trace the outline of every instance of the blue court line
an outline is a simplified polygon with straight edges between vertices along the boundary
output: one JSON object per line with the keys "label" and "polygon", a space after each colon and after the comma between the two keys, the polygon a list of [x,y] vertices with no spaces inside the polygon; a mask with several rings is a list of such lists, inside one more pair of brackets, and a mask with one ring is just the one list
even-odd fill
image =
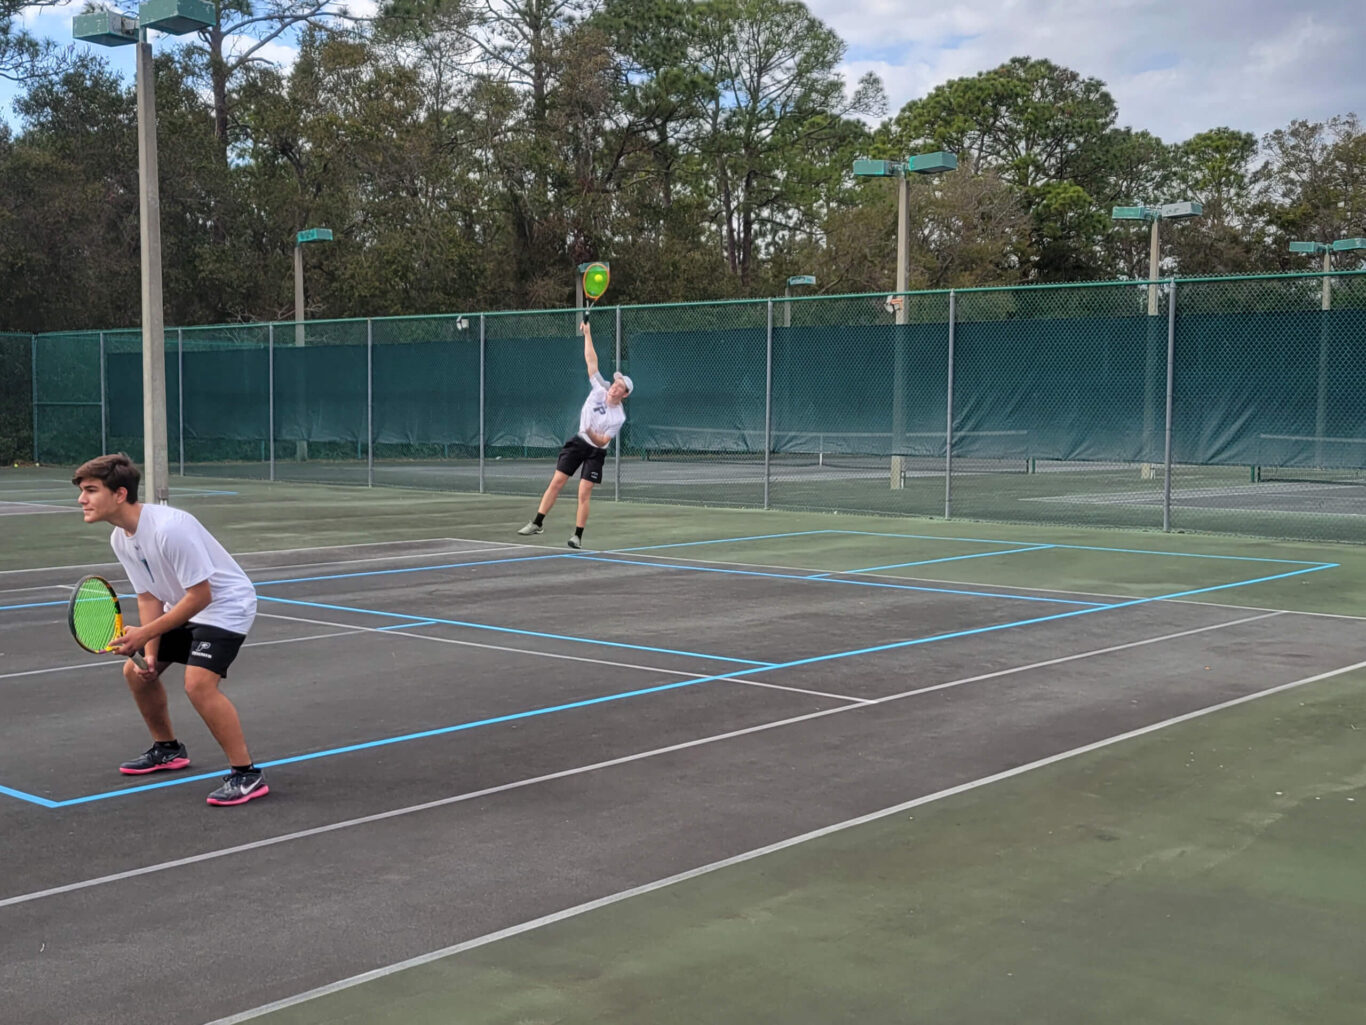
{"label": "blue court line", "polygon": [[0,785],[0,793],[30,803],[49,809],[61,807],[61,802],[56,802],[21,791]]}
{"label": "blue court line", "polygon": [[380,631],[386,631],[413,628],[434,624],[436,621],[429,619],[423,619],[421,620],[404,623],[392,624],[387,626],[375,628]]}
{"label": "blue court line", "polygon": [[[602,646],[736,663],[757,667],[771,667],[774,663],[718,655],[566,635],[441,618],[432,617],[426,621],[430,624],[451,625],[480,630]],[[257,596],[262,601],[404,620],[403,625],[410,625],[420,617],[408,614],[268,596]]]}
{"label": "blue court line", "polygon": [[[1216,560],[1257,562],[1322,567],[1335,567],[1340,564],[1300,560],[1163,551],[1062,544],[1053,544],[1048,547],[1060,549],[1146,555],[1156,555]],[[1016,544],[1020,543],[985,539],[964,538],[849,530],[829,530],[824,533],[833,533],[864,536],[1003,544]]]}
{"label": "blue court line", "polygon": [[747,541],[816,535],[841,532],[825,529],[813,530],[708,540],[684,542],[617,549],[613,549],[614,552],[631,552],[706,545],[733,542]]}
{"label": "blue court line", "polygon": [[[298,578],[287,578],[268,580],[252,580],[255,587],[277,584],[327,581],[340,579],[441,570],[501,563],[567,558],[569,554],[556,554],[528,556],[424,566],[344,573]],[[22,609],[66,606],[70,599],[54,601],[9,605],[0,605],[0,611],[9,611]],[[136,594],[121,594],[120,599],[134,599]],[[269,571],[268,566],[255,572]]]}
{"label": "blue court line", "polygon": [[[888,651],[1112,610],[1260,583],[1332,568],[1331,564],[1286,572],[1281,574],[1121,602],[1105,606],[1080,609],[1001,624],[974,628],[805,658],[784,663],[744,669],[571,702],[314,752],[260,763],[263,768],[311,760],[472,729],[477,727],[524,719],[743,676]],[[221,775],[221,771],[104,792],[56,802],[8,791],[23,799],[54,808],[62,808],[211,779]]]}
{"label": "blue court line", "polygon": [[670,569],[695,572],[704,572],[805,581],[811,580],[846,586],[861,586],[943,594],[1074,605],[1108,607],[1108,603],[1094,602],[1008,593],[1003,593],[903,584],[886,581],[873,581],[853,580],[836,577],[814,576],[680,564],[671,564],[579,554],[568,558],[616,563],[648,568]]}
{"label": "blue court line", "polygon": [[870,573],[884,570],[990,557],[1049,549],[1056,546],[1049,544],[1041,544],[1029,547],[924,560],[854,569],[833,571],[809,576],[804,579],[823,579],[835,574],[851,574]]}
{"label": "blue court line", "polygon": [[[423,572],[515,562],[523,562],[564,558],[565,554],[556,553],[545,555],[525,556],[399,568],[331,574],[297,578],[287,578],[253,581],[256,587],[278,584],[327,581],[341,579]],[[268,571],[270,567],[264,567],[256,572]]]}

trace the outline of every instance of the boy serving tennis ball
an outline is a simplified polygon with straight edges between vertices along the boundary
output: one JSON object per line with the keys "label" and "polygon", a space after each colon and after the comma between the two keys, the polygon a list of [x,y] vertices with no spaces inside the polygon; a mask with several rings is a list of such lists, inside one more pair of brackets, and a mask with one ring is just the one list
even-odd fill
{"label": "boy serving tennis ball", "polygon": [[542,533],[544,520],[569,478],[582,466],[579,488],[575,533],[568,539],[568,546],[579,550],[588,518],[592,488],[601,481],[607,447],[623,426],[626,417],[622,402],[634,388],[630,378],[618,371],[610,384],[600,375],[589,322],[585,319],[580,328],[584,338],[584,356],[592,389],[581,410],[578,433],[564,444],[558,458],[555,471],[532,520],[516,532],[522,536]]}
{"label": "boy serving tennis ball", "polygon": [[[173,662],[185,665],[184,689],[227,757],[232,770],[206,800],[212,805],[238,805],[270,793],[261,771],[251,760],[235,706],[218,688],[243,643],[256,615],[256,594],[250,580],[221,544],[189,513],[163,505],[143,505],[138,500],[140,473],[126,454],[98,456],[79,467],[71,480],[80,490],[79,501],[86,523],[112,523],[111,546],[137,594],[139,624],[114,641],[118,653],[129,657],[122,672],[155,743],[144,754],[119,766],[122,773],[136,775],[189,767],[186,747],[176,739],[160,674]],[[140,670],[130,656],[142,651],[148,668]]]}

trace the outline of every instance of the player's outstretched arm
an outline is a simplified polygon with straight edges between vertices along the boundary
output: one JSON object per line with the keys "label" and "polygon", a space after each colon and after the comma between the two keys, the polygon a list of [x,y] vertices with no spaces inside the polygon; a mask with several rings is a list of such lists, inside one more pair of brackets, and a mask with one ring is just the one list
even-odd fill
{"label": "player's outstretched arm", "polygon": [[590,380],[598,375],[598,360],[592,338],[590,325],[585,320],[580,327],[580,331],[584,337],[584,356]]}

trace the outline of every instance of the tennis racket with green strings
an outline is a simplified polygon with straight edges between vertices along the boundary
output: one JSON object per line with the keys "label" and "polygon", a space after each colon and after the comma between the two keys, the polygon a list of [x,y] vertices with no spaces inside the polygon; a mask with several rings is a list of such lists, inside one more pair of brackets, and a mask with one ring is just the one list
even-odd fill
{"label": "tennis racket with green strings", "polygon": [[589,314],[593,305],[606,293],[610,280],[610,270],[607,264],[596,262],[587,265],[584,270],[582,280],[582,290],[584,302],[583,319],[585,323],[589,321]]}
{"label": "tennis racket with green strings", "polygon": [[[114,639],[126,632],[117,594],[109,582],[100,576],[90,575],[80,580],[74,589],[68,606],[68,622],[72,635],[80,646],[90,652],[100,654],[114,652]],[[140,669],[147,669],[146,661],[136,653],[131,657]]]}

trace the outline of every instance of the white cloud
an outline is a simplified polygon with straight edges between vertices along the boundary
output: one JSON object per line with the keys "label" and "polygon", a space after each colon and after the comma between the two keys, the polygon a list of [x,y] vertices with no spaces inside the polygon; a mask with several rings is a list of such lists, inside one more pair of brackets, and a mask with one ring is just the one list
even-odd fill
{"label": "white cloud", "polygon": [[1318,0],[1310,6],[1267,0],[960,0],[949,7],[924,9],[903,0],[807,0],[809,9],[849,45],[845,72],[851,82],[870,69],[880,74],[893,112],[951,78],[971,76],[1016,56],[1043,58],[1104,82],[1118,103],[1120,124],[1149,130],[1171,143],[1222,124],[1261,135],[1296,118],[1322,119],[1349,111],[1366,115],[1366,78],[1357,68],[1366,46],[1366,27],[1360,0]]}

